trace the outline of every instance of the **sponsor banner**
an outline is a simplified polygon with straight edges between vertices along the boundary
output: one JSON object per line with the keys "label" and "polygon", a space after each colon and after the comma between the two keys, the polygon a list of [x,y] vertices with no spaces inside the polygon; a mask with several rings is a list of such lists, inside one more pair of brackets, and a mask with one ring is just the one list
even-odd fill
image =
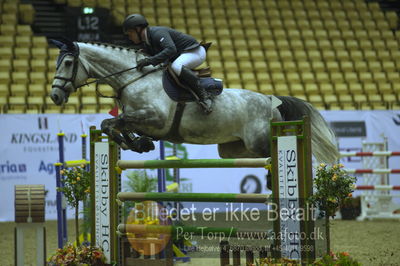
{"label": "sponsor banner", "polygon": [[[0,115],[0,125],[2,125],[2,132],[0,135],[0,203],[0,221],[14,221],[14,186],[21,184],[44,184],[47,191],[46,198],[46,220],[57,220],[56,199],[56,176],[54,163],[58,162],[59,158],[58,147],[57,133],[61,132],[65,133],[64,142],[64,146],[65,160],[76,160],[81,159],[82,155],[81,146],[81,137],[82,133],[88,133],[89,125],[95,125],[99,126],[101,121],[107,116],[101,115],[70,115],[48,114],[38,115],[23,114],[19,115]],[[75,216],[72,208],[67,207],[67,216],[70,220]]]}
{"label": "sponsor banner", "polygon": [[283,258],[298,260],[301,260],[300,233],[300,220],[297,220],[297,213],[300,211],[299,198],[298,175],[297,142],[296,136],[286,136],[282,137],[278,137],[278,143],[277,147],[278,153],[279,201],[279,208],[281,213],[288,213],[288,219],[280,219],[280,232],[286,232],[281,239],[281,253]]}
{"label": "sponsor banner", "polygon": [[110,188],[109,177],[110,165],[109,148],[108,144],[103,142],[95,144],[94,164],[95,170],[95,180],[96,184],[95,189],[95,202],[96,210],[95,208],[96,240],[96,246],[101,247],[107,260],[110,261],[110,257],[111,253],[110,248],[110,234],[111,230],[110,217],[110,201],[109,196]]}
{"label": "sponsor banner", "polygon": [[365,121],[339,121],[337,122],[335,121],[330,123],[330,125],[337,137],[366,137],[366,128]]}

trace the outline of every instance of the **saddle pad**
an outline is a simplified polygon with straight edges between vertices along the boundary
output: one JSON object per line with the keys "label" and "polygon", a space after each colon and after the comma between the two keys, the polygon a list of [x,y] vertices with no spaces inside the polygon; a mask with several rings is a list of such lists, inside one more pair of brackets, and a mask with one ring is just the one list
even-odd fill
{"label": "saddle pad", "polygon": [[[162,80],[164,89],[167,94],[173,101],[180,102],[190,102],[196,100],[192,94],[184,88],[180,86],[176,83],[174,79],[168,71],[164,71]],[[216,79],[212,78],[200,78],[200,86],[206,89],[207,92],[213,97],[214,97],[222,93],[223,88],[223,84],[221,80]]]}

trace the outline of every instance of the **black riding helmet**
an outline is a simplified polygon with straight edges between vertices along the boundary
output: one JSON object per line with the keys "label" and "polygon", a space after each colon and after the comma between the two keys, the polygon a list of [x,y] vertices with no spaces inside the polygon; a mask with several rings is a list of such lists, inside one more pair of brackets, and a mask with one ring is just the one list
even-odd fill
{"label": "black riding helmet", "polygon": [[139,14],[132,14],[128,16],[127,16],[124,22],[123,23],[123,29],[125,34],[129,29],[134,29],[138,27],[143,28],[147,27],[148,25],[148,23],[146,19],[143,15]]}

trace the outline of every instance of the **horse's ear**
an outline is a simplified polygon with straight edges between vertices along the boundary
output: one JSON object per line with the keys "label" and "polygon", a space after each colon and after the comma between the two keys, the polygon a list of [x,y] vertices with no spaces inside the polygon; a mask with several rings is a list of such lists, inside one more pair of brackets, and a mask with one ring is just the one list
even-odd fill
{"label": "horse's ear", "polygon": [[49,42],[53,44],[60,49],[64,46],[64,43],[53,39],[50,39]]}
{"label": "horse's ear", "polygon": [[75,45],[74,44],[72,41],[64,37],[61,38],[61,39],[63,43],[67,46],[68,51],[75,51],[76,49]]}

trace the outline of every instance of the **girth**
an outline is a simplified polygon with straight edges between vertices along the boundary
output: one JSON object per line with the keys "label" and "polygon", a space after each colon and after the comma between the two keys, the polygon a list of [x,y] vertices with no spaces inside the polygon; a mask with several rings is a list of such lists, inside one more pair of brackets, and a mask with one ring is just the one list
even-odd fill
{"label": "girth", "polygon": [[167,134],[163,137],[163,139],[176,143],[183,143],[184,139],[180,136],[179,131],[180,124],[183,114],[186,104],[185,102],[178,102],[176,108],[172,123],[170,129]]}

